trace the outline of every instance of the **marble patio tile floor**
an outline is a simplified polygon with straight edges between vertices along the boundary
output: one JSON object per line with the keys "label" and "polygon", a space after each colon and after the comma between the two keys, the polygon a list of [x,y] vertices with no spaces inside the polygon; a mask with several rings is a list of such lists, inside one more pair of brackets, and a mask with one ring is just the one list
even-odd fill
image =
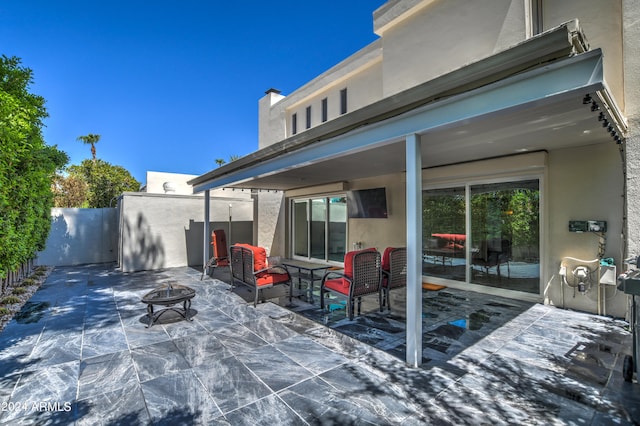
{"label": "marble patio tile floor", "polygon": [[[631,351],[631,337],[623,321],[494,296],[449,289],[423,293],[423,365],[416,369],[405,364],[404,292],[397,290],[391,293],[392,311],[379,312],[376,297],[363,300],[362,314],[349,321],[340,300],[330,301],[330,311],[322,311],[319,306],[294,299],[291,303],[281,288],[265,293],[271,301],[254,307],[252,292],[240,286],[229,292],[228,271],[218,267],[213,276],[200,281],[200,271],[188,267],[126,274],[117,271],[112,264],[56,268],[34,296],[0,334],[0,424],[127,424],[315,425],[320,424],[384,425],[459,424],[640,424],[640,385],[622,380],[622,358]],[[172,280],[196,288],[189,322],[169,312],[147,329],[146,307],[139,299],[152,288]]]}

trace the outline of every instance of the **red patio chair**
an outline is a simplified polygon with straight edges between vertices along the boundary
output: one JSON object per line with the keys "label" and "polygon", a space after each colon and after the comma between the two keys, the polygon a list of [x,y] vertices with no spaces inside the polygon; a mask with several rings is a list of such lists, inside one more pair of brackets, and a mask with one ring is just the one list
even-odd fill
{"label": "red patio chair", "polygon": [[285,284],[289,285],[289,298],[290,302],[292,298],[291,291],[291,279],[287,269],[282,266],[268,266],[267,261],[266,251],[263,247],[258,247],[247,244],[235,244],[230,248],[231,256],[231,261],[230,266],[232,279],[231,280],[232,290],[237,282],[253,288],[255,292],[254,308],[257,304],[260,291],[278,284]]}
{"label": "red patio chair", "polygon": [[203,272],[201,276],[201,281],[209,268],[214,268],[218,266],[229,266],[229,260],[227,247],[226,234],[223,229],[218,229],[211,232],[211,243],[213,250],[213,255],[206,264],[203,269]]}
{"label": "red patio chair", "polygon": [[354,302],[357,297],[358,301],[358,315],[360,315],[361,309],[361,300],[362,296],[378,293],[380,308],[382,311],[381,278],[381,255],[375,248],[365,249],[366,250],[348,252],[345,256],[344,261],[344,269],[343,273],[332,271],[327,272],[322,279],[320,292],[321,308],[324,309],[324,301],[326,293],[332,293],[347,298],[347,312],[349,320],[353,320],[354,314]]}
{"label": "red patio chair", "polygon": [[389,291],[396,288],[406,287],[407,264],[406,249],[403,247],[399,248],[387,247],[382,256],[382,289],[383,295],[381,311],[386,304],[388,311],[391,311]]}

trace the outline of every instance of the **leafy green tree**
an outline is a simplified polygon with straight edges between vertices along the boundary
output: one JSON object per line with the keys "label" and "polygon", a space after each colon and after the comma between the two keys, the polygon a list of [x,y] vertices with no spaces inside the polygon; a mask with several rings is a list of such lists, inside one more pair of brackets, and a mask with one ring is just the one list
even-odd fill
{"label": "leafy green tree", "polygon": [[30,86],[33,80],[32,71],[28,68],[22,66],[19,58],[2,55],[0,59],[0,236],[0,277],[3,278],[26,262],[33,258],[36,252],[43,249],[50,229],[50,210],[53,205],[52,182],[56,171],[62,168],[68,161],[68,156],[54,146],[47,146],[42,135],[43,120],[48,116],[43,98],[30,92]]}
{"label": "leafy green tree", "polygon": [[69,176],[73,176],[84,180],[87,184],[87,206],[91,208],[96,208],[109,207],[113,206],[113,201],[124,192],[134,192],[139,190],[140,184],[127,170],[120,166],[114,165],[102,160],[98,159],[96,160],[84,160],[78,165],[73,165],[68,167]]}
{"label": "leafy green tree", "polygon": [[227,162],[223,159],[215,159],[215,163],[219,166],[221,166]]}
{"label": "leafy green tree", "polygon": [[83,142],[84,144],[88,144],[92,146],[91,147],[92,158],[95,163],[96,159],[96,151],[95,144],[96,144],[100,141],[101,137],[99,134],[93,134],[89,133],[91,134],[80,136],[75,140]]}
{"label": "leafy green tree", "polygon": [[57,174],[54,179],[52,190],[54,194],[54,206],[57,207],[67,208],[80,207],[88,207],[88,185],[82,176],[70,175],[65,176],[61,174]]}

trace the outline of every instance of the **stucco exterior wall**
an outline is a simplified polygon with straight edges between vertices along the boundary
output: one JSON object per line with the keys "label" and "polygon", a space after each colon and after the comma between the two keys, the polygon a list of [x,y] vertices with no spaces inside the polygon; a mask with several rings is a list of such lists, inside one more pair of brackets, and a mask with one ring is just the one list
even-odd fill
{"label": "stucco exterior wall", "polygon": [[258,122],[258,148],[261,149],[286,138],[286,112],[283,106],[273,107],[285,97],[278,92],[272,89],[266,92],[265,96],[259,100],[258,109],[259,113]]}
{"label": "stucco exterior wall", "polygon": [[625,111],[629,126],[629,132],[626,139],[627,171],[627,201],[628,207],[627,211],[628,225],[627,230],[629,255],[640,255],[640,124],[640,42],[640,9],[636,0],[623,0],[623,16],[624,28],[623,37],[625,54],[623,67],[624,71]]}
{"label": "stucco exterior wall", "polygon": [[[151,194],[189,195],[194,195],[203,196],[204,192],[193,194],[193,186],[186,183],[190,180],[198,176],[198,175],[163,172],[147,171],[145,188],[144,192]],[[237,192],[221,188],[210,190],[210,197],[230,197],[251,199],[250,192]],[[173,188],[173,191],[166,191],[165,183],[169,183],[168,188]]]}
{"label": "stucco exterior wall", "polygon": [[347,251],[354,249],[353,243],[361,242],[363,248],[376,247],[380,252],[389,246],[406,246],[406,195],[405,186],[406,180],[404,174],[393,174],[367,179],[362,179],[350,182],[348,187],[352,190],[385,187],[387,199],[388,218],[382,219],[348,219],[348,232]]}
{"label": "stucco exterior wall", "polygon": [[622,24],[622,0],[574,0],[570,1],[544,0],[543,5],[543,26],[545,30],[552,28],[569,20],[578,19],[580,26],[584,32],[591,47],[602,49],[604,58],[604,75],[610,90],[620,107],[624,108],[624,94]]}
{"label": "stucco exterior wall", "polygon": [[82,208],[53,208],[51,212],[52,225],[44,250],[38,254],[36,262],[41,265],[60,266],[67,266],[97,263],[115,262],[117,258],[118,226],[117,215],[117,209],[113,208],[86,209]]}
{"label": "stucco exterior wall", "polygon": [[256,220],[254,224],[254,233],[257,237],[255,242],[257,245],[265,248],[269,256],[277,256],[286,257],[286,234],[285,218],[286,214],[284,192],[280,191],[274,192],[268,192],[264,191],[258,193],[256,203],[257,209],[256,216]]}
{"label": "stucco exterior wall", "polygon": [[[595,145],[574,149],[566,149],[549,152],[549,158],[548,215],[549,240],[546,251],[548,270],[545,275],[547,286],[545,296],[547,302],[557,306],[563,305],[559,273],[561,259],[566,256],[587,260],[592,260],[598,257],[598,235],[594,233],[581,233],[569,232],[567,223],[571,220],[606,220],[607,224],[605,257],[614,258],[619,268],[621,267],[623,244],[621,237],[623,222],[623,181],[622,164],[617,144],[613,143]],[[564,305],[568,308],[595,312],[597,307],[594,300],[598,295],[593,293],[585,296],[579,294],[573,297],[573,290],[565,287]],[[614,288],[609,288],[606,292],[607,313],[624,318],[626,309],[625,296]]]}
{"label": "stucco exterior wall", "polygon": [[299,133],[306,130],[306,107],[311,105],[313,118],[312,127],[321,124],[321,99],[326,97],[328,101],[328,121],[340,116],[340,89],[348,88],[347,101],[349,112],[370,104],[380,99],[382,94],[382,55],[381,44],[377,41],[360,50],[287,96],[270,91],[259,101],[259,147],[263,148],[291,136],[291,117],[296,112],[298,122],[297,129]]}
{"label": "stucco exterior wall", "polygon": [[305,98],[288,108],[286,112],[287,122],[286,136],[291,136],[293,114],[297,114],[297,134],[306,130],[306,108],[311,106],[312,116],[311,128],[322,123],[322,99],[327,98],[327,122],[341,115],[340,110],[340,90],[347,88],[347,112],[355,110],[372,103],[382,98],[382,61],[376,61],[348,77],[336,81],[310,96]]}
{"label": "stucco exterior wall", "polygon": [[[119,261],[122,271],[127,272],[184,266],[201,266],[203,256],[204,216],[204,202],[202,197],[194,196],[174,196],[137,193],[124,193],[119,203],[121,236]],[[225,229],[228,241],[253,243],[253,201],[249,199],[213,198],[211,202],[210,215],[210,229]],[[232,228],[228,230],[229,214],[229,205],[232,205]]]}
{"label": "stucco exterior wall", "polygon": [[[193,193],[193,187],[186,182],[198,176],[196,175],[172,173],[149,171],[146,172],[146,192],[149,193],[164,194],[169,192],[175,194],[189,195]],[[169,184],[165,190],[165,183]]]}
{"label": "stucco exterior wall", "polygon": [[490,2],[470,2],[465,0],[423,1],[427,6],[418,8],[409,16],[400,20],[396,25],[392,21],[382,34],[384,58],[383,71],[383,95],[386,97],[488,56],[525,39],[524,1],[520,0],[494,0]]}

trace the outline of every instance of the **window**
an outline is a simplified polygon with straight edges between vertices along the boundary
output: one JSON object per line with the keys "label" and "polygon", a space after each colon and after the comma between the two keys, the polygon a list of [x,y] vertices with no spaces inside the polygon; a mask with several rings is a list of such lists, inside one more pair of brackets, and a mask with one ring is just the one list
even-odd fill
{"label": "window", "polygon": [[347,221],[346,206],[346,196],[342,195],[327,197],[319,197],[308,199],[300,199],[292,201],[292,245],[294,257],[310,258],[323,261],[331,261],[342,262],[346,251],[346,225]]}
{"label": "window", "polygon": [[516,291],[538,294],[540,282],[539,260],[540,256],[539,209],[540,196],[538,179],[494,183],[483,183],[423,191],[423,211],[424,243],[423,272],[427,275]]}
{"label": "window", "polygon": [[306,129],[312,128],[311,127],[311,106],[307,106],[309,107],[306,107]]}
{"label": "window", "polygon": [[328,119],[328,102],[327,98],[323,98],[321,102],[322,116],[322,122],[326,122]]}
{"label": "window", "polygon": [[295,112],[292,116],[292,135],[298,134],[297,133],[297,115]]}
{"label": "window", "polygon": [[528,9],[527,36],[527,37],[531,37],[541,33],[544,31],[543,22],[543,13],[542,0],[527,0],[526,4]]}
{"label": "window", "polygon": [[340,91],[340,114],[344,114],[347,113],[347,88],[345,88]]}

